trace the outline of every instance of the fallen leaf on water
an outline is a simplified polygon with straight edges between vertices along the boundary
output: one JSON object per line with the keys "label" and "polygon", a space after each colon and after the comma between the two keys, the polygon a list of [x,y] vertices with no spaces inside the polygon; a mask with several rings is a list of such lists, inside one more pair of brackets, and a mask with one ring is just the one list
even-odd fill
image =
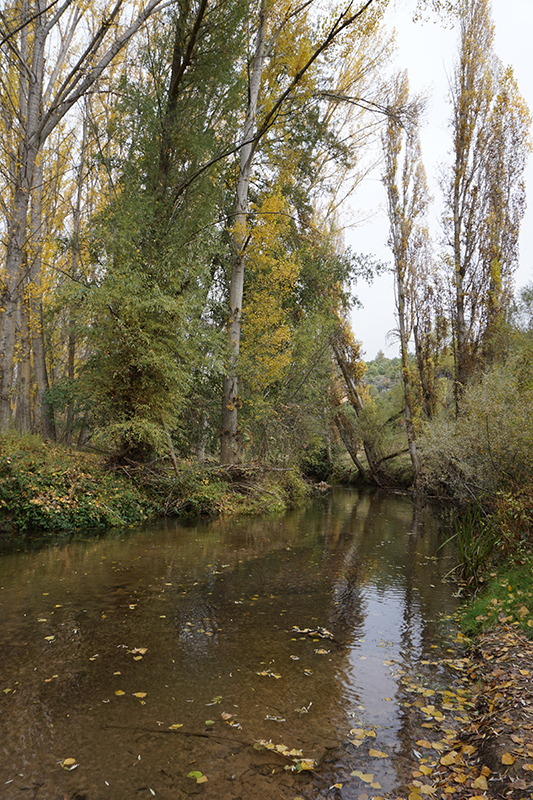
{"label": "fallen leaf on water", "polygon": [[369,755],[372,757],[379,758],[387,758],[388,756],[387,754],[382,751],[376,750],[371,748],[369,751]]}
{"label": "fallen leaf on water", "polygon": [[52,635],[44,637],[46,641],[52,641],[56,638],[55,637],[54,635]]}
{"label": "fallen leaf on water", "polygon": [[533,763],[526,763],[522,765],[522,769],[525,771],[529,771],[533,772]]}
{"label": "fallen leaf on water", "polygon": [[204,724],[207,726],[211,726],[215,725],[215,721],[210,719],[207,719]]}
{"label": "fallen leaf on water", "polygon": [[223,712],[222,711],[221,716],[224,721],[226,721],[232,718],[234,715],[227,712]]}
{"label": "fallen leaf on water", "polygon": [[133,660],[138,661],[142,659],[142,655],[137,655],[133,657]]}
{"label": "fallen leaf on water", "polygon": [[192,771],[188,773],[188,777],[195,778],[198,785],[199,784],[204,783],[208,781],[208,778],[199,771]]}
{"label": "fallen leaf on water", "polygon": [[125,695],[125,692],[121,690],[116,690],[114,695],[121,696]]}
{"label": "fallen leaf on water", "polygon": [[147,693],[145,692],[137,692],[132,694],[134,696],[141,699],[145,697]]}
{"label": "fallen leaf on water", "polygon": [[169,730],[176,730],[182,727],[183,725],[183,723],[176,723],[170,726],[169,725]]}
{"label": "fallen leaf on water", "polygon": [[59,761],[60,766],[64,769],[68,771],[72,771],[74,769],[79,765],[74,758],[67,758],[60,762]]}
{"label": "fallen leaf on water", "polygon": [[356,739],[360,739],[362,740],[366,737],[366,733],[363,729],[359,728],[355,728],[350,730],[350,734],[356,738]]}
{"label": "fallen leaf on water", "polygon": [[516,757],[512,755],[509,753],[504,753],[501,758],[501,762],[505,765],[511,765],[515,763]]}

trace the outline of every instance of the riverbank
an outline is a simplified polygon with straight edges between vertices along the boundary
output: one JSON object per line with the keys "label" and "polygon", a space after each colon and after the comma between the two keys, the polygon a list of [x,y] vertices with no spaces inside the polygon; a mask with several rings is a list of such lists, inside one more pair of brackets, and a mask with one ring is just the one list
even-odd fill
{"label": "riverbank", "polygon": [[105,467],[103,455],[43,443],[38,437],[8,435],[0,437],[0,534],[22,537],[32,534],[69,535],[81,530],[101,531],[113,527],[135,525],[161,516],[216,516],[224,513],[255,514],[281,512],[307,496],[309,488],[296,470],[270,470],[252,466],[232,471],[208,464],[180,462],[178,472],[160,465],[123,464],[119,467]]}
{"label": "riverbank", "polygon": [[453,798],[457,800],[481,800],[485,798],[500,798],[508,800],[520,800],[532,797],[533,785],[533,692],[531,686],[533,671],[533,642],[518,630],[516,624],[499,626],[476,637],[460,658],[449,659],[446,664],[457,675],[449,688],[435,693],[435,697],[422,708],[426,720],[424,727],[431,730],[426,737],[414,741],[414,753],[418,760],[408,787],[408,800],[419,800],[423,797]]}
{"label": "riverbank", "polygon": [[408,800],[419,800],[423,797],[453,798],[457,800],[481,800],[485,798],[501,798],[507,800],[524,800],[533,796],[533,591],[530,578],[533,565],[530,556],[519,564],[503,564],[486,575],[483,589],[474,599],[470,598],[454,617],[462,631],[457,636],[458,656],[444,661],[453,676],[448,688],[435,691],[436,699],[421,709],[427,721],[422,725],[434,734],[414,741],[414,752],[419,762],[412,773],[412,781],[408,786]]}

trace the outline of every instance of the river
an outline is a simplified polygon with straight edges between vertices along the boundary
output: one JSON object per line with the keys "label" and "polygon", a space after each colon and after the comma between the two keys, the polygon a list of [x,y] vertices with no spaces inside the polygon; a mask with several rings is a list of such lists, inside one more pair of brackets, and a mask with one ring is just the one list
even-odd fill
{"label": "river", "polygon": [[414,743],[427,717],[419,709],[448,678],[442,662],[451,648],[440,616],[456,609],[455,585],[443,579],[454,565],[435,511],[403,496],[338,489],[285,516],[180,523],[168,520],[139,529],[113,531],[100,538],[83,537],[34,550],[6,551],[0,558],[0,796],[1,800],[123,800],[142,799],[180,800],[189,796],[234,800],[395,797],[404,790],[413,759]]}

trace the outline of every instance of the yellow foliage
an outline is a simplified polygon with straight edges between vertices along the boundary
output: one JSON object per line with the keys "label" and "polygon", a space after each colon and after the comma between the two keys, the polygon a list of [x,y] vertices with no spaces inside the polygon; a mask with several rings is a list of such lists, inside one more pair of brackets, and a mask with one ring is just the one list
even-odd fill
{"label": "yellow foliage", "polygon": [[247,378],[255,392],[263,390],[282,377],[284,371],[291,362],[293,331],[287,302],[293,293],[299,274],[299,266],[284,241],[290,225],[288,205],[278,190],[268,197],[254,210],[257,220],[247,260],[249,283],[246,293],[243,322],[243,337],[241,345],[241,356]]}

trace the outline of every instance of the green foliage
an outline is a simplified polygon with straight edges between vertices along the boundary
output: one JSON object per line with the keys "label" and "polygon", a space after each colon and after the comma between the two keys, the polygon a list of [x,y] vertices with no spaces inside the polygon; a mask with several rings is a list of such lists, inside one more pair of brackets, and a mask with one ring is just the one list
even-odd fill
{"label": "green foliage", "polygon": [[533,471],[533,421],[531,409],[533,403],[532,362],[528,344],[516,346],[505,362],[494,366],[476,383],[468,387],[464,393],[461,416],[455,420],[442,417],[426,425],[421,443],[427,489],[469,500],[475,495],[486,492],[494,492],[526,483]]}
{"label": "green foliage", "polygon": [[118,525],[122,526],[141,522],[153,513],[154,509],[144,495],[130,483],[102,470],[94,459],[88,456],[44,445],[35,437],[23,437],[4,435],[0,440],[0,490],[1,530],[5,533],[29,533],[33,531],[72,532],[81,529],[99,530]]}
{"label": "green foliage", "polygon": [[469,635],[473,635],[502,623],[509,624],[522,630],[529,638],[533,638],[533,590],[531,579],[533,560],[531,554],[519,565],[510,565],[506,563],[491,572],[488,581],[478,596],[460,611],[459,618],[463,631]]}
{"label": "green foliage", "polygon": [[454,571],[457,577],[470,586],[476,587],[487,568],[490,558],[495,554],[497,539],[497,534],[479,505],[471,504],[464,510],[456,514],[454,520],[454,534],[444,544],[452,543],[457,553],[458,563]]}

